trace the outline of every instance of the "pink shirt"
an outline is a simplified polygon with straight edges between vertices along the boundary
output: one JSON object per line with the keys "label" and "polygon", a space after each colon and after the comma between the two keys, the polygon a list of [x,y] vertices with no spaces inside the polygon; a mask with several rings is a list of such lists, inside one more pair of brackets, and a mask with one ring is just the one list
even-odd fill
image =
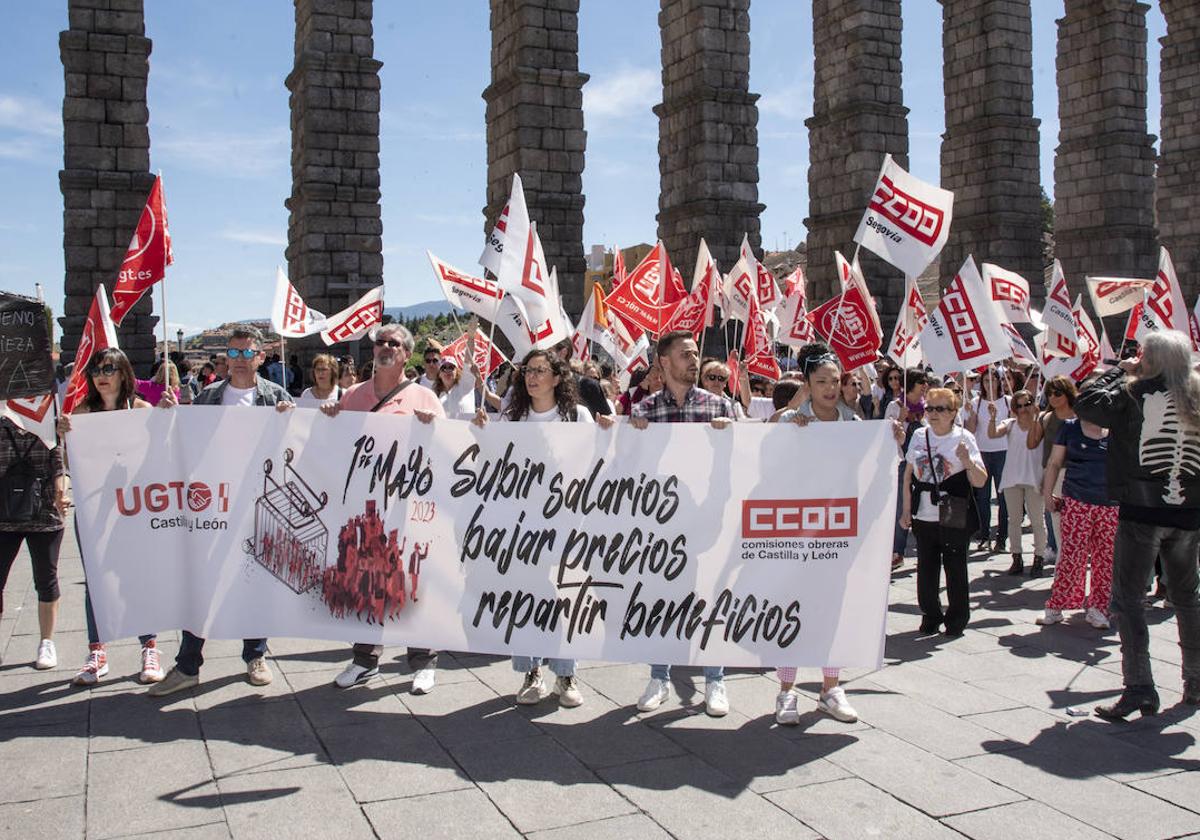
{"label": "pink shirt", "polygon": [[[417,410],[429,412],[439,417],[444,417],[445,413],[438,397],[429,388],[413,383],[408,385],[377,410],[380,414],[411,415]],[[344,394],[339,402],[342,410],[369,412],[380,400],[375,391],[373,378],[350,387]]]}

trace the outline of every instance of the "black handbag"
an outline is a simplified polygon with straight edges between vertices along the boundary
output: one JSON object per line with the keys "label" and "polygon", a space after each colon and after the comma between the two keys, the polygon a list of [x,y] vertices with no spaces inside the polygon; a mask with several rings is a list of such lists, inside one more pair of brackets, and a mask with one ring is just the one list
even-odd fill
{"label": "black handbag", "polygon": [[931,471],[935,488],[931,498],[938,508],[939,524],[942,528],[950,529],[963,530],[967,529],[968,511],[968,499],[940,491],[940,484],[934,462],[928,428],[926,430],[927,450],[929,454]]}
{"label": "black handbag", "polygon": [[32,449],[39,442],[33,439],[22,454],[19,450],[16,439],[7,424],[4,428],[12,444],[16,458],[0,478],[0,521],[9,522],[28,522],[37,519],[42,510],[43,480],[29,456]]}

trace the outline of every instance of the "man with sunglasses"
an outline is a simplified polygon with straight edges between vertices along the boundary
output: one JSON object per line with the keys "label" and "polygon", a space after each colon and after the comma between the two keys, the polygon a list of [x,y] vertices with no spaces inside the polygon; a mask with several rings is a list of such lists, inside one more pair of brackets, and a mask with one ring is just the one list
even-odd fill
{"label": "man with sunglasses", "polygon": [[[261,332],[252,326],[239,326],[232,331],[224,357],[228,366],[228,378],[214,383],[203,390],[193,401],[193,405],[244,406],[272,406],[278,411],[285,411],[294,407],[289,394],[281,386],[260,377],[256,373],[263,360]],[[147,693],[153,696],[165,696],[198,685],[205,641],[184,628],[175,665],[162,681],[151,687]],[[247,667],[247,680],[253,686],[266,686],[272,682],[273,676],[266,663],[267,638],[243,639],[242,657]],[[169,387],[164,392],[158,404],[159,408],[174,408],[178,403]]]}
{"label": "man with sunglasses", "polygon": [[[420,385],[429,389],[433,389],[438,377],[441,360],[441,350],[431,342],[425,349],[423,359],[424,366],[423,371],[416,381]],[[411,346],[408,353],[411,354]]]}
{"label": "man with sunglasses", "polygon": [[[342,411],[362,411],[396,415],[414,415],[422,422],[429,423],[436,417],[445,417],[443,406],[433,390],[405,377],[405,367],[414,347],[414,338],[402,324],[392,323],[376,327],[370,337],[373,343],[372,376],[348,389],[340,401],[321,404],[320,411],[332,418]],[[333,681],[338,688],[347,688],[365,683],[379,673],[378,665],[383,649],[381,644],[357,643],[352,646],[353,659]],[[407,662],[413,674],[412,690],[414,694],[425,694],[435,688],[437,653],[428,649],[410,647],[407,651]],[[426,350],[426,361],[431,357],[440,364],[440,357],[435,350]],[[437,376],[438,364],[433,365],[433,375]]]}

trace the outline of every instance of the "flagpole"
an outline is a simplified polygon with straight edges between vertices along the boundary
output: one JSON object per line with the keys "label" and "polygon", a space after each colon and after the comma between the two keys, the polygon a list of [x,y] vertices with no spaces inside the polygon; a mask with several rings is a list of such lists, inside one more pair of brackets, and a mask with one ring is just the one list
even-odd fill
{"label": "flagpole", "polygon": [[[164,222],[162,257],[162,280],[160,281],[163,337],[163,363],[166,364],[168,356],[168,331],[165,287],[166,271],[169,252],[167,241],[167,233],[165,229],[165,188],[161,169],[156,172],[160,187],[160,194],[162,198]],[[166,388],[170,388],[169,373],[164,369],[164,384]]]}

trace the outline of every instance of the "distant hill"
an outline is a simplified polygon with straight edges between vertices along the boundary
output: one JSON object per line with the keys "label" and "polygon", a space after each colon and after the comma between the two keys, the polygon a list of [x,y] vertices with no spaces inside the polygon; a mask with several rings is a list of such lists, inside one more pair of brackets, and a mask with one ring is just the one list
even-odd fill
{"label": "distant hill", "polygon": [[[385,314],[397,319],[401,318],[410,319],[451,313],[455,309],[445,299],[425,302],[404,307],[388,308],[384,310]],[[463,314],[463,310],[457,310],[459,314]]]}

